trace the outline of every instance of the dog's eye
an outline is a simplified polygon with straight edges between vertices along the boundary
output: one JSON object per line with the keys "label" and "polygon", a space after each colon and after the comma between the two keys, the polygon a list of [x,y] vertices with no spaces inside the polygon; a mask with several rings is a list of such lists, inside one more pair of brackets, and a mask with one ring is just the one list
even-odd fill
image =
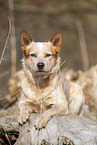
{"label": "dog's eye", "polygon": [[48,57],[52,56],[52,54],[46,54],[46,57]]}
{"label": "dog's eye", "polygon": [[36,57],[36,55],[32,53],[33,54],[28,54],[32,57]]}

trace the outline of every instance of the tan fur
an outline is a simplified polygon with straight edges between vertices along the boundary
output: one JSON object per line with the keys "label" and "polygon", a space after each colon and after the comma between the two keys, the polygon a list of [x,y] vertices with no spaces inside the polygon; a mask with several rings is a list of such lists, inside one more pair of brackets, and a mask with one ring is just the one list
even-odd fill
{"label": "tan fur", "polygon": [[[40,117],[36,120],[35,125],[36,128],[40,129],[45,126],[46,126],[46,124],[50,118],[57,114],[60,115],[77,114],[81,114],[82,110],[82,107],[84,103],[84,98],[83,93],[79,85],[70,82],[70,81],[62,79],[61,73],[59,69],[60,62],[60,58],[58,52],[60,51],[62,39],[62,35],[61,31],[57,32],[48,42],[34,42],[28,34],[24,31],[22,31],[21,36],[21,46],[24,53],[24,57],[22,60],[23,65],[23,69],[21,72],[21,84],[22,90],[21,99],[19,103],[20,113],[18,120],[19,123],[22,124],[28,119],[31,112],[37,112],[41,113]],[[40,62],[45,65],[42,69],[38,68],[38,63]]]}

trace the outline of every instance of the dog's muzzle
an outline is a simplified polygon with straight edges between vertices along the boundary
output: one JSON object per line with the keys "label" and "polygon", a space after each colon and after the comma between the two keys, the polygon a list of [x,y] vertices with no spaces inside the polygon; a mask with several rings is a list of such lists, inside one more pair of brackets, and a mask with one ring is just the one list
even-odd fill
{"label": "dog's muzzle", "polygon": [[43,77],[47,77],[50,73],[50,70],[46,71],[44,70],[45,64],[42,62],[38,62],[37,65],[38,71],[37,69],[36,74],[42,77],[43,75]]}
{"label": "dog's muzzle", "polygon": [[44,64],[43,62],[39,62],[38,64],[37,62],[37,68],[40,70],[38,71],[42,71],[43,70],[45,65]]}

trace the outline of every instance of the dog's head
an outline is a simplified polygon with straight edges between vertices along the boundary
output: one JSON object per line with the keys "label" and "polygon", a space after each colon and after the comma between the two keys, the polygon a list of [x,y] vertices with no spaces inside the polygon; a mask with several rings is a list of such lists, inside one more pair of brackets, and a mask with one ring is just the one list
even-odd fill
{"label": "dog's head", "polygon": [[25,64],[31,71],[32,72],[37,74],[38,75],[43,75],[50,74],[56,66],[57,65],[59,65],[60,61],[58,55],[59,52],[61,47],[62,37],[62,32],[60,31],[55,34],[48,42],[34,42],[31,37],[26,33],[28,32],[22,31],[21,34],[21,47],[23,51],[25,58],[24,56]]}

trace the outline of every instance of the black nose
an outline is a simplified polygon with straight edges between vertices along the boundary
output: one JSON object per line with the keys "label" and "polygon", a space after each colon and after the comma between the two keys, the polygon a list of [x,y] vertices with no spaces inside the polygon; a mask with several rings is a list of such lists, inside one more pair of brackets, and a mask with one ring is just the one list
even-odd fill
{"label": "black nose", "polygon": [[44,67],[44,63],[43,62],[39,62],[38,64],[37,62],[37,66],[39,70],[42,70]]}

